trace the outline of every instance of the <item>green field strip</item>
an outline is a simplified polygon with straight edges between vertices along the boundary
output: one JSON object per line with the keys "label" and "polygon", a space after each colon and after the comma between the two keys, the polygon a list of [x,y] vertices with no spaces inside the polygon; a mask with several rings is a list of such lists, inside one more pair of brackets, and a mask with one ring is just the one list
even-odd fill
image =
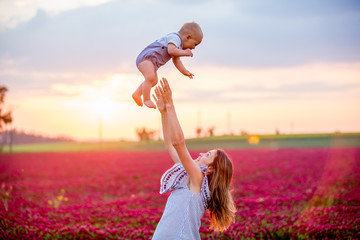
{"label": "green field strip", "polygon": [[[304,134],[282,135],[258,135],[259,139],[259,143],[255,144],[248,144],[248,136],[219,136],[191,139],[187,139],[186,143],[189,149],[194,150],[202,150],[214,148],[235,149],[260,148],[275,148],[298,147],[360,147],[360,133],[347,133],[345,134]],[[140,142],[123,141],[111,142],[104,142],[100,143],[96,142],[70,142],[58,143],[32,144],[16,145],[12,146],[12,152],[15,153],[40,152],[73,152],[96,151],[160,151],[165,150],[163,141],[159,140],[158,141]],[[5,145],[2,149],[2,153],[10,153],[10,147]]]}

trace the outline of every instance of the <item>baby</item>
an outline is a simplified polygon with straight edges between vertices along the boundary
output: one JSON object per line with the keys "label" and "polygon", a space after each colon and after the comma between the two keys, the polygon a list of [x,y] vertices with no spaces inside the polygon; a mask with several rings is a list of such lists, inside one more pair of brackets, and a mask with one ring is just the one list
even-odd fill
{"label": "baby", "polygon": [[[156,85],[158,81],[157,70],[172,58],[174,64],[179,71],[191,79],[194,75],[187,70],[181,62],[180,57],[187,56],[192,57],[193,53],[190,51],[202,42],[203,34],[201,28],[198,23],[192,22],[185,23],[177,33],[171,33],[157,40],[145,48],[139,55],[136,60],[136,64],[139,70],[143,75],[145,79],[139,86],[132,95],[132,97],[138,106],[143,106],[143,102],[148,108],[156,108],[156,106],[150,98],[151,88]],[[142,102],[141,95],[144,97]]]}

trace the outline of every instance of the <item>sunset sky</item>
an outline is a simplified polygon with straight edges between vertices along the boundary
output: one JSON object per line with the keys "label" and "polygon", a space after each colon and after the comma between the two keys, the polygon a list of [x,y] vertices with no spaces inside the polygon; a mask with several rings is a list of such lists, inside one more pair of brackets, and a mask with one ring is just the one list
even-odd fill
{"label": "sunset sky", "polygon": [[329,132],[340,131],[345,132],[360,131],[360,1],[309,0],[301,1],[216,0],[210,1],[134,0],[61,0],[0,0],[0,83],[9,89],[6,100],[6,108],[13,111],[14,121],[10,127],[49,136],[66,135],[78,140],[95,140],[98,136],[98,124],[101,117],[103,128],[103,138],[107,140],[136,139],[135,129],[142,127],[156,130],[160,128],[160,117],[157,110],[138,107],[131,98],[131,94],[144,79],[135,64],[136,57],[146,45],[170,32],[177,32],[184,22],[195,21],[201,25],[204,35],[203,41],[193,52],[194,58],[182,58],[185,67],[196,76],[191,80],[176,70],[171,61],[159,69],[158,76],[167,78],[172,88],[178,115],[186,137],[195,137],[195,127],[199,124],[205,129],[215,125],[215,134],[239,133],[242,129],[250,133],[274,133],[276,128],[282,133]]}

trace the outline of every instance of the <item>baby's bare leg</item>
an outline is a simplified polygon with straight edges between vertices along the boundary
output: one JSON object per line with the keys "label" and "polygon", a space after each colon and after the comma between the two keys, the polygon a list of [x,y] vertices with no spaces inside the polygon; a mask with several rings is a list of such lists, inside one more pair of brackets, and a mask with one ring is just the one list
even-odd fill
{"label": "baby's bare leg", "polygon": [[142,82],[132,95],[132,97],[138,106],[143,106],[143,103],[141,98],[142,92],[142,87],[143,83]]}
{"label": "baby's bare leg", "polygon": [[[153,63],[147,60],[140,63],[139,66],[140,71],[143,75],[145,79],[141,86],[137,89],[133,95],[134,101],[138,96],[141,100],[141,92],[142,92],[143,97],[143,101],[146,106],[150,108],[156,108],[156,105],[151,101],[150,96],[151,88],[157,84],[158,80]],[[140,88],[140,87],[142,87],[141,91]],[[140,94],[140,95],[136,95],[136,94]]]}

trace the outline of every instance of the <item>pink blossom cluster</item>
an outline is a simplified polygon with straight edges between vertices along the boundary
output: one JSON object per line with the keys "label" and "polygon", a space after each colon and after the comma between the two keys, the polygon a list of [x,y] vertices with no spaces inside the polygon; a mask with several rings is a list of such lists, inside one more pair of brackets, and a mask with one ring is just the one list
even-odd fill
{"label": "pink blossom cluster", "polygon": [[[160,180],[162,173],[173,165],[167,152],[87,152],[85,153],[50,153],[6,154],[0,155],[0,239],[150,239],[165,207],[168,194],[159,195]],[[225,233],[217,233],[209,228],[209,214],[204,215],[200,232],[202,239],[275,239],[280,238],[309,239],[355,239],[360,237],[360,148],[333,148],[240,149],[227,151],[234,163],[233,194],[237,209],[236,220]],[[196,157],[199,152],[194,150],[191,154]]]}

